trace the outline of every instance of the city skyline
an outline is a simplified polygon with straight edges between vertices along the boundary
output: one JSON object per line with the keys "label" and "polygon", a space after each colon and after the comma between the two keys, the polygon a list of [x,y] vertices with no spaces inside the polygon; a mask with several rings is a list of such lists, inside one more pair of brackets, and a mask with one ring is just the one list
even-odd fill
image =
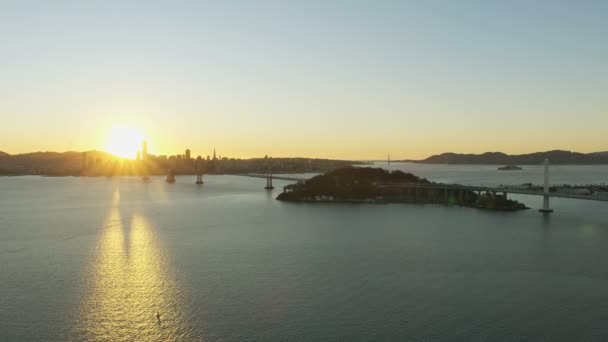
{"label": "city skyline", "polygon": [[323,2],[205,3],[195,2],[139,4],[56,1],[52,3],[8,3],[0,14],[1,55],[0,150],[13,154],[37,151],[106,151],[114,127],[130,127],[151,143],[151,154],[173,154],[188,146],[195,152],[214,146],[236,159],[263,156],[350,159],[383,159],[390,152],[393,159],[418,159],[445,152],[470,153],[493,151],[517,154],[558,149],[588,153],[607,150],[604,129],[608,124],[604,90],[608,88],[608,47],[604,42],[608,27],[608,4],[600,1],[570,2],[436,2],[418,3],[392,2]]}

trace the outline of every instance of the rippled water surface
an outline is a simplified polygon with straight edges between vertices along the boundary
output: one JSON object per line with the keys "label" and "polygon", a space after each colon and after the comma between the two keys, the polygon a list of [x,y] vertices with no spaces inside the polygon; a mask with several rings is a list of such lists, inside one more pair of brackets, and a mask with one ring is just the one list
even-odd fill
{"label": "rippled water surface", "polygon": [[[0,177],[0,341],[71,341],[398,340],[446,341],[463,340],[502,340],[535,341],[608,340],[608,202],[551,199],[555,213],[545,217],[533,209],[512,214],[434,205],[353,205],[289,204],[273,200],[285,182],[276,182],[277,189],[271,195],[263,190],[265,180],[232,176],[206,176],[204,185],[197,188],[192,177],[179,177],[175,185],[166,184],[161,177],[144,184],[139,178],[80,178]],[[390,165],[433,180],[469,184],[542,183],[542,166],[526,167],[523,172],[498,172],[494,166],[441,166],[394,164]],[[551,173],[553,183],[608,183],[608,166],[554,166]],[[541,197],[513,196],[535,209],[541,205]]]}

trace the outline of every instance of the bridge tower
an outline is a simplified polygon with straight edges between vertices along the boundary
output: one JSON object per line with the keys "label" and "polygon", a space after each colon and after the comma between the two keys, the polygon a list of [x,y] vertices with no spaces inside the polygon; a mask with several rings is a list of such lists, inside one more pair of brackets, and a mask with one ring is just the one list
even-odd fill
{"label": "bridge tower", "polygon": [[197,157],[195,164],[195,171],[197,176],[196,183],[196,184],[201,185],[204,183],[202,177],[202,157],[200,156]]}
{"label": "bridge tower", "polygon": [[266,161],[267,162],[266,169],[266,184],[265,188],[266,190],[270,190],[274,189],[274,187],[272,181],[272,157],[268,158],[267,156]]}
{"label": "bridge tower", "polygon": [[545,213],[549,213],[553,212],[553,210],[549,208],[549,160],[545,158],[544,165],[544,185],[543,204],[543,208],[539,210],[540,212]]}

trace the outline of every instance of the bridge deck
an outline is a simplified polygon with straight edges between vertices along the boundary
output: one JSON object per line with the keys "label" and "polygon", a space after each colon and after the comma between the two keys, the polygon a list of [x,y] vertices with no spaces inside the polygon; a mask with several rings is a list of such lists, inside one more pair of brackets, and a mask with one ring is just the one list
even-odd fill
{"label": "bridge deck", "polygon": [[[272,175],[272,179],[277,180],[296,181],[294,182],[304,181],[307,179],[303,178],[299,178],[295,177],[283,176]],[[233,174],[236,176],[241,176],[257,178],[261,178],[266,179],[268,175],[262,174]]]}
{"label": "bridge deck", "polygon": [[585,200],[608,201],[608,194],[599,193],[586,195],[584,194],[579,194],[559,192],[550,192],[546,194],[541,190],[538,191],[518,188],[506,187],[497,187],[475,186],[452,184],[422,184],[409,183],[405,184],[383,184],[380,186],[389,187],[418,188],[437,189],[447,189],[492,192],[503,192],[528,195],[541,196],[546,196],[560,198],[581,199]]}
{"label": "bridge deck", "polygon": [[[508,193],[538,196],[546,196],[543,190],[533,190],[510,187],[499,187],[477,186],[454,184],[427,184],[405,183],[395,183],[393,184],[382,184],[379,186],[386,187],[419,188],[436,189],[467,190],[471,191],[494,192],[504,192]],[[576,199],[602,201],[608,201],[608,193],[582,194],[559,192],[548,192],[547,197]],[[282,180],[298,182],[307,180],[304,178],[272,175],[272,178],[278,180]],[[258,178],[267,178],[267,175],[261,174],[234,174],[237,176],[242,176]]]}

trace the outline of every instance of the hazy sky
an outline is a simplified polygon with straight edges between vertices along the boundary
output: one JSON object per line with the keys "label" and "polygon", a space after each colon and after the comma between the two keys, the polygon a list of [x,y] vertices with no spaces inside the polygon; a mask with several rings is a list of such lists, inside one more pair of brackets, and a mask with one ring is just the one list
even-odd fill
{"label": "hazy sky", "polygon": [[389,151],[394,158],[416,158],[447,151],[462,152],[502,151],[515,154],[555,148],[586,152],[608,150],[608,1],[325,1],[64,1],[0,1],[0,149],[12,153],[41,150],[76,150],[103,149],[112,126],[132,126],[148,138],[151,152],[176,153],[190,147],[195,155],[211,153],[214,146],[221,155],[244,157],[268,155],[382,159]]}

